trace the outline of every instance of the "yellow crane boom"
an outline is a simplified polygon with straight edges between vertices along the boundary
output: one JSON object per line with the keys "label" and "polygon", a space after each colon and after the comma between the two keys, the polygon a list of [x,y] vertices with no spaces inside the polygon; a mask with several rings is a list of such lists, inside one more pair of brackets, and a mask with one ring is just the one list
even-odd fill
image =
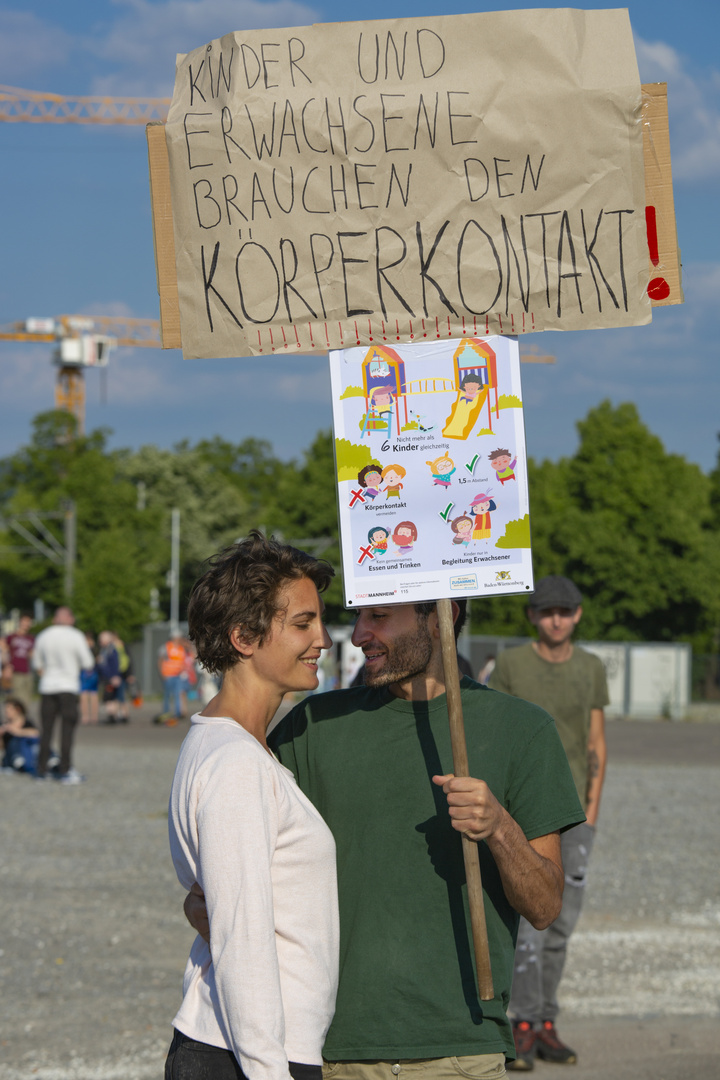
{"label": "yellow crane boom", "polygon": [[0,85],[0,121],[13,122],[143,125],[153,121],[166,121],[171,98],[152,98],[97,96],[67,96],[46,92],[41,92]]}
{"label": "yellow crane boom", "polygon": [[21,321],[0,325],[0,340],[8,340],[28,342],[56,342],[63,339],[81,338],[87,335],[97,335],[114,339],[111,345],[161,348],[159,320],[114,316],[61,315],[53,318],[31,318]]}

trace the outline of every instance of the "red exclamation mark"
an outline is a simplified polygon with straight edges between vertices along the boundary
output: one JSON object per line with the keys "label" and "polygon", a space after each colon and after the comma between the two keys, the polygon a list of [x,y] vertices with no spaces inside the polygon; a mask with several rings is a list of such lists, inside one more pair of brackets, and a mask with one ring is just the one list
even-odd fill
{"label": "red exclamation mark", "polygon": [[[649,252],[652,265],[657,267],[660,263],[657,231],[656,210],[654,206],[646,206],[646,224]],[[649,297],[654,300],[664,300],[670,295],[670,286],[663,277],[657,277],[650,280],[647,290]]]}

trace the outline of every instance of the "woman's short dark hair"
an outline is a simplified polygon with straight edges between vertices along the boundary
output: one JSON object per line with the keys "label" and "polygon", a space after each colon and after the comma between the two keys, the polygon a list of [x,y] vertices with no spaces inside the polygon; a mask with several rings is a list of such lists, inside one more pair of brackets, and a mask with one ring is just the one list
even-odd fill
{"label": "woman's short dark hair", "polygon": [[262,645],[283,605],[279,604],[279,593],[289,581],[309,578],[321,593],[327,588],[335,572],[330,564],[291,546],[266,537],[254,529],[246,539],[223,550],[208,560],[208,569],[193,587],[188,606],[189,637],[196,647],[198,658],[208,672],[225,673],[242,658],[229,639],[233,629],[240,628],[244,640]]}

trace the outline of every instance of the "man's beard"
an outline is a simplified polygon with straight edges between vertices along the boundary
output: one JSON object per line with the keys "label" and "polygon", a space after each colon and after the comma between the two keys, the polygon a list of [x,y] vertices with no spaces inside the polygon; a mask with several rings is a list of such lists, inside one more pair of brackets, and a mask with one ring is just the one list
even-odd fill
{"label": "man's beard", "polygon": [[382,669],[372,673],[366,667],[364,677],[365,685],[375,688],[402,681],[424,673],[429,665],[432,654],[432,640],[425,623],[414,630],[398,637],[392,645],[387,646]]}

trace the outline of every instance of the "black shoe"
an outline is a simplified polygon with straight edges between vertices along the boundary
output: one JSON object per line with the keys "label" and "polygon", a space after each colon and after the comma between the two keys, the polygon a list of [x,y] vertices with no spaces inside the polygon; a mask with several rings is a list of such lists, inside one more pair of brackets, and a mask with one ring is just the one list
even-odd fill
{"label": "black shoe", "polygon": [[577,1064],[577,1053],[562,1042],[557,1034],[553,1021],[544,1021],[536,1034],[536,1046],[537,1056],[543,1060],[559,1064]]}
{"label": "black shoe", "polygon": [[536,1048],[537,1033],[530,1022],[514,1020],[512,1024],[514,1042],[517,1056],[515,1060],[507,1062],[506,1069],[513,1071],[533,1071]]}

